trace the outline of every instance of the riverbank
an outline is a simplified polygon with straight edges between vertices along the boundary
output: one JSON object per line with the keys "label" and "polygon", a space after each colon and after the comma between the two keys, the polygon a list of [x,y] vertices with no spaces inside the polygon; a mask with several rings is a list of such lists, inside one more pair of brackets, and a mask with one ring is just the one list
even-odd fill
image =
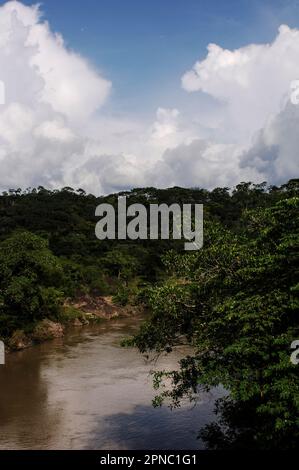
{"label": "riverbank", "polygon": [[117,318],[126,318],[138,315],[142,312],[142,308],[130,305],[124,306],[116,305],[111,297],[92,296],[85,294],[74,300],[69,299],[64,302],[61,314],[57,320],[46,318],[36,323],[29,325],[24,329],[15,330],[10,337],[5,340],[7,353],[12,352],[20,351],[41,343],[63,337],[70,327],[82,328],[91,324],[95,324],[104,321],[110,321]]}

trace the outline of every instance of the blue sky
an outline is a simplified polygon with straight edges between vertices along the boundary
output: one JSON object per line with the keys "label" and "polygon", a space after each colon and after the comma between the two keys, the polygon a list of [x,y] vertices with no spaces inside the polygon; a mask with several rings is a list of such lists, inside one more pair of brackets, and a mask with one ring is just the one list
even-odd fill
{"label": "blue sky", "polygon": [[[61,32],[68,46],[90,59],[95,66],[113,83],[113,92],[109,103],[110,109],[114,108],[115,112],[134,113],[139,112],[143,114],[153,113],[157,106],[174,106],[193,107],[196,97],[192,96],[188,98],[180,88],[181,75],[198,60],[205,57],[207,43],[214,42],[225,48],[234,49],[250,43],[263,43],[273,41],[279,24],[286,23],[292,27],[299,27],[299,1],[282,0],[130,0],[42,0],[41,8],[54,31]],[[25,0],[25,4],[32,5],[32,0]]]}

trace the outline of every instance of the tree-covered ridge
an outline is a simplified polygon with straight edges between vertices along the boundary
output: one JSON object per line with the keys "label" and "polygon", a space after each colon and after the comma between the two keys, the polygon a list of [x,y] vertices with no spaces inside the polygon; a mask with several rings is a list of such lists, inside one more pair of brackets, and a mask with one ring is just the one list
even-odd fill
{"label": "tree-covered ridge", "polygon": [[[186,341],[194,347],[194,354],[181,361],[181,370],[168,375],[173,387],[156,398],[156,405],[169,397],[177,404],[186,394],[192,397],[201,389],[221,384],[231,393],[217,404],[221,426],[215,423],[200,432],[210,447],[295,448],[299,441],[299,367],[290,362],[291,342],[299,338],[298,303],[298,232],[299,180],[292,180],[280,187],[242,183],[233,189],[217,188],[213,190],[174,188],[167,189],[141,188],[107,196],[98,197],[68,187],[56,192],[43,188],[8,191],[0,197],[0,336],[7,337],[16,329],[29,329],[42,318],[59,319],[66,298],[74,298],[83,292],[98,296],[110,294],[122,305],[133,302],[145,304],[152,313],[134,341],[142,352],[153,350],[169,352],[175,345]],[[181,241],[166,240],[150,241],[98,241],[95,236],[95,208],[102,203],[111,203],[116,209],[119,196],[127,196],[127,205],[134,204],[204,204],[204,248],[197,252],[185,253]],[[161,386],[165,377],[162,372],[155,377],[155,386]]]}
{"label": "tree-covered ridge", "polygon": [[[5,272],[9,254],[8,245],[15,246],[15,257],[22,257],[26,246],[20,239],[31,240],[38,253],[48,248],[59,266],[62,274],[59,278],[59,290],[66,297],[74,297],[80,291],[93,291],[97,294],[118,294],[122,302],[128,300],[130,289],[135,291],[144,286],[158,283],[168,276],[162,262],[163,255],[171,249],[180,254],[183,250],[183,242],[168,240],[150,241],[98,241],[95,236],[95,227],[96,223],[95,210],[100,203],[110,203],[117,209],[118,196],[126,196],[128,205],[135,203],[144,204],[147,208],[150,204],[197,203],[205,204],[205,221],[213,221],[238,234],[242,229],[242,212],[247,209],[270,207],[276,202],[296,194],[298,187],[298,181],[294,180],[280,187],[268,187],[265,183],[258,185],[243,182],[231,191],[227,188],[218,188],[214,190],[175,188],[166,189],[142,188],[116,194],[100,197],[85,193],[82,189],[74,190],[68,187],[51,191],[42,187],[24,190],[10,190],[0,195],[0,243],[4,242],[1,251],[1,271]],[[1,292],[7,289],[5,275],[1,285]],[[17,272],[13,271],[11,277],[15,278]],[[51,286],[57,290],[57,282]],[[41,285],[45,282],[40,278]]]}

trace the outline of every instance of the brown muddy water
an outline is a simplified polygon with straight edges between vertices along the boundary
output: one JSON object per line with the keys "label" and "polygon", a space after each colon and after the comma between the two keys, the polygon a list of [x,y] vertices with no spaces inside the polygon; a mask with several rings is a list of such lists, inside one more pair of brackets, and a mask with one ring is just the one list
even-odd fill
{"label": "brown muddy water", "polygon": [[69,331],[64,338],[39,345],[21,352],[10,354],[6,359],[6,366],[0,366],[0,449],[145,449],[194,449],[203,448],[203,443],[197,440],[198,429],[214,419],[213,406],[215,399],[224,394],[220,388],[202,396],[196,406],[186,403],[179,409],[172,411],[166,407],[154,409],[150,403],[154,395],[150,371],[154,369],[174,369],[185,351],[181,349],[166,357],[162,357],[155,363],[146,361],[136,350],[121,347],[120,342],[123,338],[137,331],[141,319],[127,318]]}

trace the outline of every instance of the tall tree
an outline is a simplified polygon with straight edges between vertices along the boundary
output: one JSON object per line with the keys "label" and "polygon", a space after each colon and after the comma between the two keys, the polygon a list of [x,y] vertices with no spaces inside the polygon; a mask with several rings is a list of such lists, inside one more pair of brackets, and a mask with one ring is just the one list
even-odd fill
{"label": "tall tree", "polygon": [[299,197],[292,197],[278,202],[272,207],[245,211],[243,219],[243,231],[236,234],[217,223],[208,221],[205,228],[205,246],[201,252],[180,256],[173,252],[166,257],[165,264],[176,270],[177,278],[163,286],[153,290],[151,297],[152,316],[134,340],[142,352],[155,349],[169,351],[183,339],[195,347],[195,354],[182,360],[180,371],[156,375],[154,384],[158,387],[166,377],[172,380],[172,390],[167,389],[156,399],[156,404],[161,404],[164,398],[171,398],[177,404],[186,393],[192,396],[202,388],[207,389],[222,384],[229,392],[229,396],[217,402],[217,410],[222,418],[221,425],[213,424],[201,433],[211,447],[294,448],[299,444],[299,368],[290,362],[292,341],[299,338],[298,298],[299,282],[299,261],[298,257],[299,235]]}
{"label": "tall tree", "polygon": [[0,331],[1,335],[9,334],[13,329],[21,327],[44,317],[57,315],[64,294],[59,287],[62,279],[63,273],[59,260],[49,250],[47,241],[28,232],[17,232],[0,244]]}

